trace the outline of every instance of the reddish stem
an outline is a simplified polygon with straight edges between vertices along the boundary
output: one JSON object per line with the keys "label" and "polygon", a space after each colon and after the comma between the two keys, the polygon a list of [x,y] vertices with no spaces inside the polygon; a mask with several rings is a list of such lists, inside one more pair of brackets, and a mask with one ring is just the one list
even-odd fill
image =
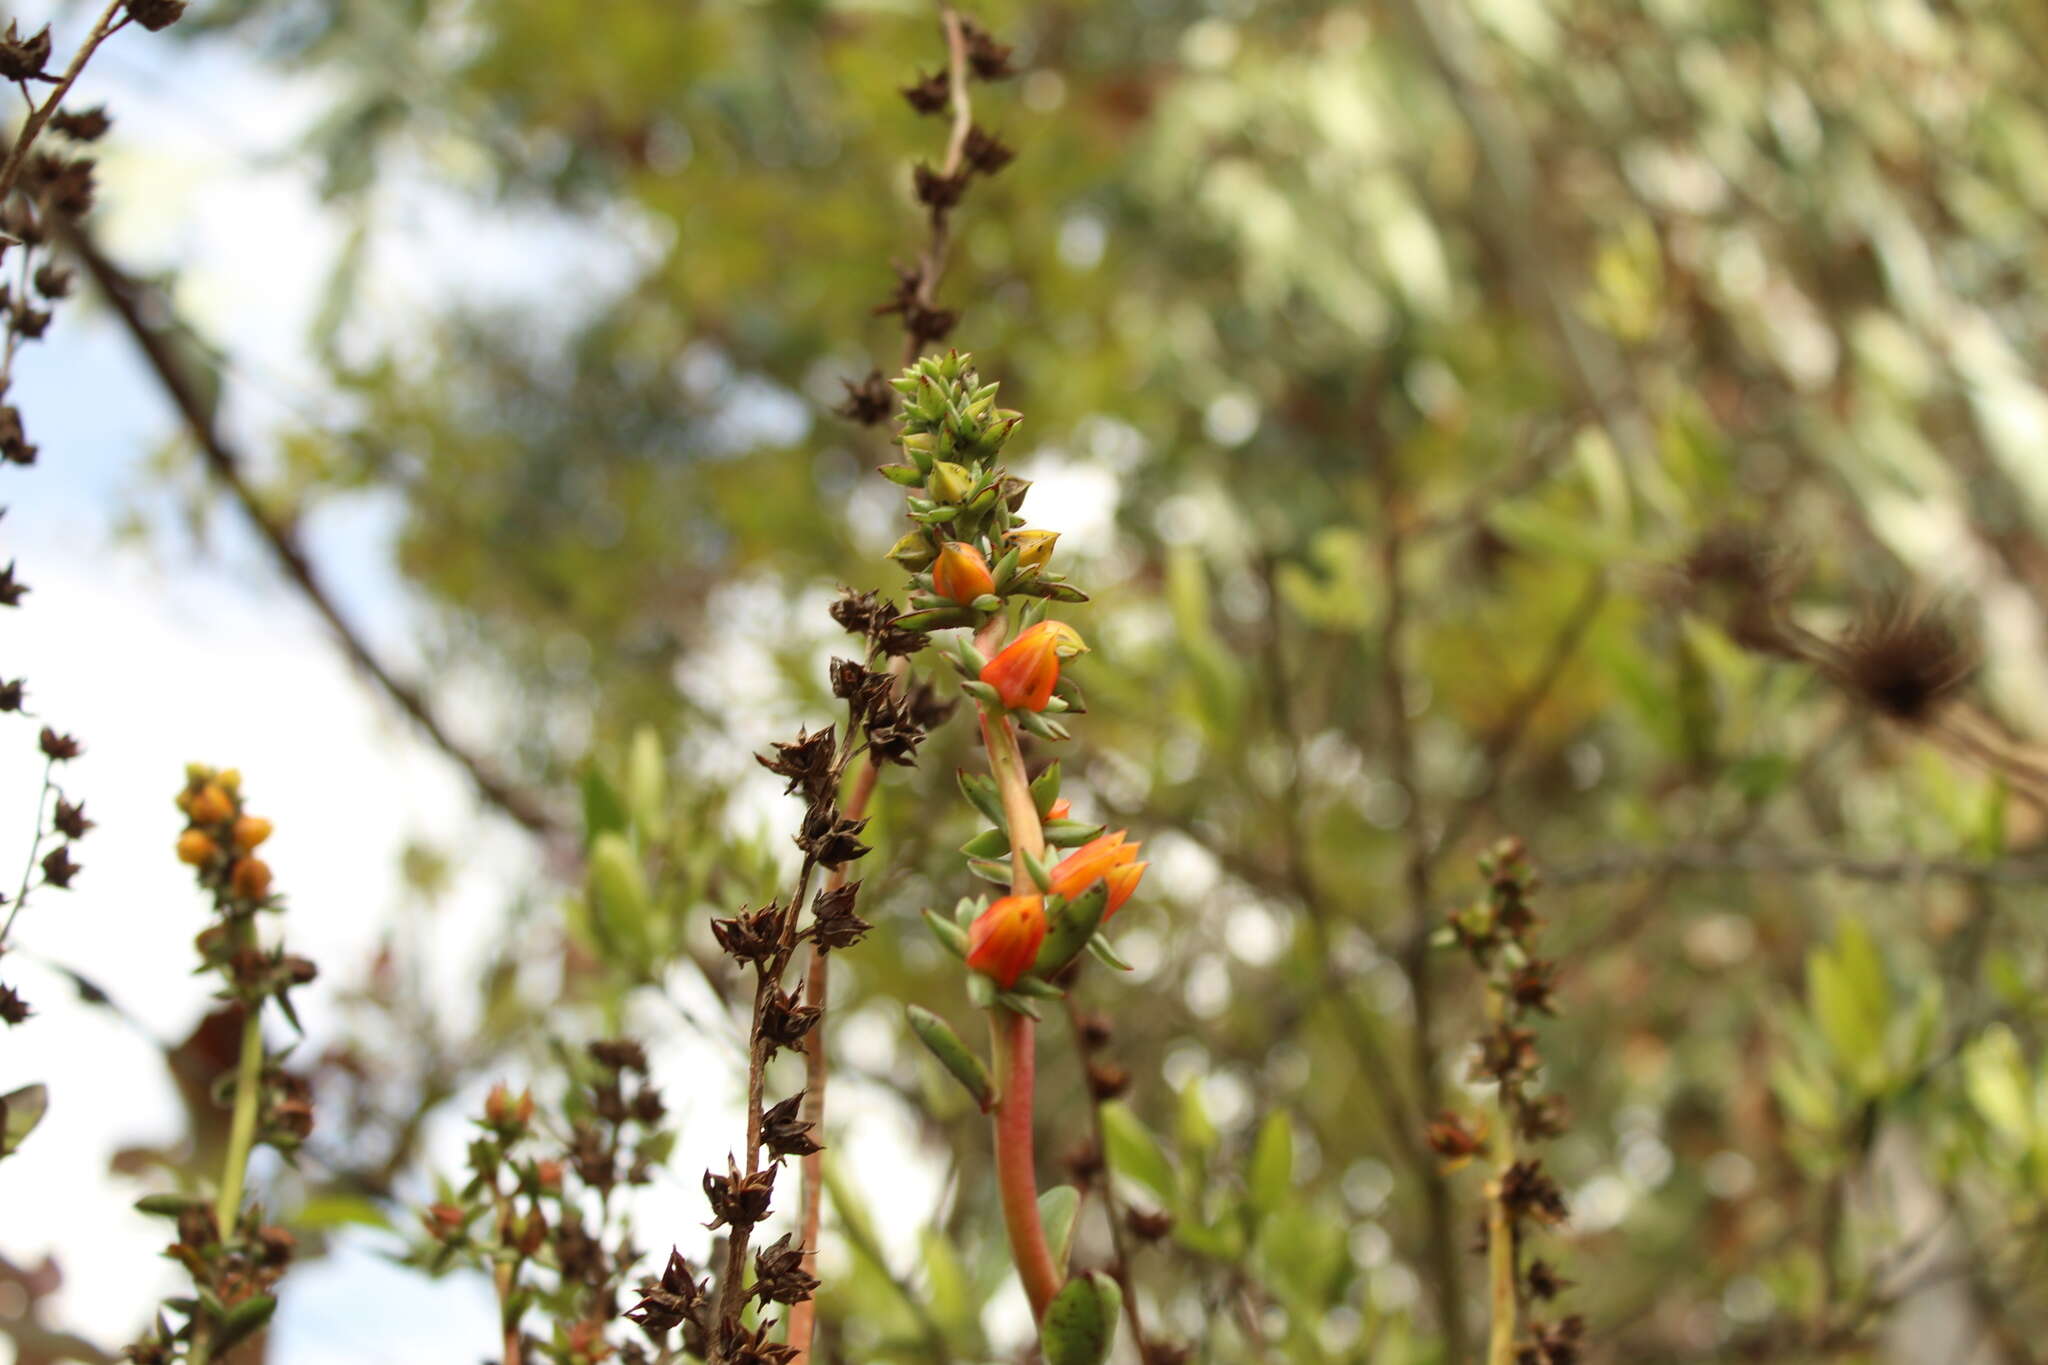
{"label": "reddish stem", "polygon": [[1034,1152],[1033,1117],[1035,1073],[1035,1023],[1030,1017],[999,1006],[990,1012],[991,1036],[1000,1095],[992,1114],[997,1176],[1005,1223],[1014,1260],[1035,1317],[1040,1320],[1062,1286],[1063,1276],[1046,1240],[1039,1212]]}
{"label": "reddish stem", "polygon": [[[992,1053],[1000,1096],[991,1114],[999,1188],[1013,1258],[1036,1317],[1040,1319],[1063,1284],[1063,1275],[1048,1246],[1039,1214],[1033,1138],[1035,1067],[1035,1021],[1000,1004],[990,1011]],[[982,707],[979,719],[993,777],[997,784],[1013,849],[1013,894],[1031,894],[1037,889],[1025,868],[1023,855],[1042,856],[1046,846],[1014,726],[1006,714]],[[992,645],[996,636],[991,630],[986,643]]]}

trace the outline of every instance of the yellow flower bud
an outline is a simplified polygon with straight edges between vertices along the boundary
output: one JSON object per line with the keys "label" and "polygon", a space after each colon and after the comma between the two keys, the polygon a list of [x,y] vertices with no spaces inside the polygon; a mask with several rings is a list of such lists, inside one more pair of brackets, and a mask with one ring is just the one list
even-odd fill
{"label": "yellow flower bud", "polygon": [[271,869],[260,858],[244,857],[236,861],[230,871],[230,884],[235,893],[245,899],[253,901],[263,899],[268,892],[272,879]]}
{"label": "yellow flower bud", "polygon": [[1056,531],[1020,528],[1009,531],[1004,539],[1013,547],[1019,551],[1019,566],[1043,566],[1049,561],[1060,533]]}
{"label": "yellow flower bud", "polygon": [[936,461],[927,482],[927,491],[936,502],[951,505],[963,502],[973,491],[975,479],[973,473],[964,466],[946,461]]}
{"label": "yellow flower bud", "polygon": [[187,812],[193,823],[200,825],[212,825],[222,823],[234,817],[234,805],[226,791],[216,782],[209,782],[193,794]]}
{"label": "yellow flower bud", "polygon": [[204,866],[213,860],[220,852],[218,844],[207,834],[197,829],[188,829],[179,838],[176,845],[177,855],[181,861],[194,866]]}

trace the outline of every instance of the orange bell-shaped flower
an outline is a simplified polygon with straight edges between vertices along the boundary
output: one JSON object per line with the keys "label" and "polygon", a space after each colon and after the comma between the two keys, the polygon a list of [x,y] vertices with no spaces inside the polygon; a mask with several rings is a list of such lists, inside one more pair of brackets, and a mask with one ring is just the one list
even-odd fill
{"label": "orange bell-shaped flower", "polygon": [[1058,679],[1061,659],[1087,651],[1077,631],[1063,622],[1045,621],[1024,630],[980,671],[979,680],[994,687],[1006,708],[1042,712]]}
{"label": "orange bell-shaped flower", "polygon": [[1136,890],[1149,863],[1145,861],[1135,861],[1121,864],[1104,874],[1104,882],[1108,890],[1108,897],[1103,917],[1105,924]]}
{"label": "orange bell-shaped flower", "polygon": [[1132,863],[1139,857],[1140,844],[1126,841],[1127,831],[1120,830],[1099,836],[1071,852],[1050,870],[1050,880],[1053,893],[1071,900],[1079,897],[1114,870]]}
{"label": "orange bell-shaped flower", "polygon": [[968,542],[950,541],[944,544],[930,569],[934,590],[941,596],[963,605],[970,604],[980,597],[994,592],[994,582],[991,571],[981,551]]}
{"label": "orange bell-shaped flower", "polygon": [[975,919],[969,929],[966,963],[972,969],[992,978],[1001,988],[1010,990],[1035,960],[1049,928],[1042,895],[1012,895],[998,899]]}

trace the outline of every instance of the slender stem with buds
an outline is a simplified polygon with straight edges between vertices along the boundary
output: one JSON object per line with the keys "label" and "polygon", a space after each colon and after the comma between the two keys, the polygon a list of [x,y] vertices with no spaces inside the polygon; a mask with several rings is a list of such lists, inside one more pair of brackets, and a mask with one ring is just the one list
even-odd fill
{"label": "slender stem with buds", "polygon": [[[1517,1232],[1506,1202],[1494,1188],[1487,1199],[1487,1234],[1490,1318],[1487,1365],[1514,1365],[1518,1312],[1516,1246]],[[1516,1160],[1514,1141],[1515,1117],[1506,1082],[1500,1084],[1500,1120],[1497,1144],[1496,1181],[1503,1180]],[[1505,1018],[1502,993],[1489,993],[1488,1016],[1497,1027]]]}
{"label": "slender stem with buds", "polygon": [[72,86],[99,45],[130,21],[123,11],[126,0],[111,0],[77,50],[65,72],[44,100],[32,109],[4,164],[0,166],[0,202],[13,189],[33,144]]}
{"label": "slender stem with buds", "polygon": [[[803,1270],[814,1274],[821,1226],[823,1179],[823,1152],[805,1154],[800,1163],[801,1186],[799,1207],[800,1243],[804,1250]],[[806,1038],[806,1088],[801,1116],[814,1133],[822,1133],[830,1068],[825,1043],[823,1019]],[[806,1365],[815,1332],[816,1300],[807,1299],[790,1307],[787,1344],[797,1352],[791,1365]],[[862,759],[843,809],[848,819],[864,819],[879,777],[879,768],[871,756]],[[813,945],[806,974],[805,1005],[824,1011],[829,1001],[829,956]],[[824,886],[827,893],[840,889],[848,879],[843,865],[832,870]]]}
{"label": "slender stem with buds", "polygon": [[[1102,1102],[1090,1091],[1089,1110],[1094,1144],[1102,1161],[1101,1188],[1106,1219],[1115,1263],[1112,1273],[1122,1290],[1124,1313],[1142,1358],[1147,1340],[1131,1275],[1131,1259],[1122,1220],[1122,1209],[1114,1188],[1114,1171],[1109,1164],[1107,1135],[1102,1120]],[[1080,1011],[1070,991],[1065,1002],[1066,1011],[1084,1073],[1084,1085],[1089,1083],[1087,1052],[1081,1041],[1082,1027]]]}

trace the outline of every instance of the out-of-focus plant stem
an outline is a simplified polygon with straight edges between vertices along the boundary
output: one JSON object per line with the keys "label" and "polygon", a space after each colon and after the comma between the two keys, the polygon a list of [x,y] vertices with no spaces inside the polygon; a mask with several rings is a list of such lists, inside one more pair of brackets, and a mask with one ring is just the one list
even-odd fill
{"label": "out-of-focus plant stem", "polygon": [[[260,1000],[246,1003],[235,1084],[235,1096],[229,1139],[215,1212],[222,1238],[231,1238],[239,1215],[247,1162],[253,1145],[258,1114],[263,1056]],[[246,920],[237,924],[235,936],[238,946],[246,946],[253,937]]]}
{"label": "out-of-focus plant stem", "polygon": [[[1515,1117],[1504,1082],[1500,1089],[1500,1118],[1497,1146],[1495,1187],[1489,1190],[1487,1217],[1490,1320],[1487,1365],[1514,1365],[1518,1307],[1516,1279],[1515,1225],[1498,1187],[1515,1161],[1514,1132]],[[1497,1027],[1503,1019],[1503,993],[1492,989],[1488,1002],[1488,1016]]]}
{"label": "out-of-focus plant stem", "polygon": [[[1092,1134],[1096,1150],[1102,1160],[1101,1191],[1115,1263],[1112,1273],[1122,1291],[1125,1316],[1142,1358],[1146,1348],[1146,1338],[1131,1274],[1131,1260],[1122,1220],[1122,1208],[1116,1196],[1114,1185],[1114,1170],[1109,1161],[1107,1136],[1101,1118],[1102,1102],[1090,1093],[1089,1106]],[[1082,1024],[1079,1009],[1070,990],[1065,1005],[1077,1055],[1082,1063],[1084,1086],[1089,1083],[1087,1051],[1081,1043]]]}

